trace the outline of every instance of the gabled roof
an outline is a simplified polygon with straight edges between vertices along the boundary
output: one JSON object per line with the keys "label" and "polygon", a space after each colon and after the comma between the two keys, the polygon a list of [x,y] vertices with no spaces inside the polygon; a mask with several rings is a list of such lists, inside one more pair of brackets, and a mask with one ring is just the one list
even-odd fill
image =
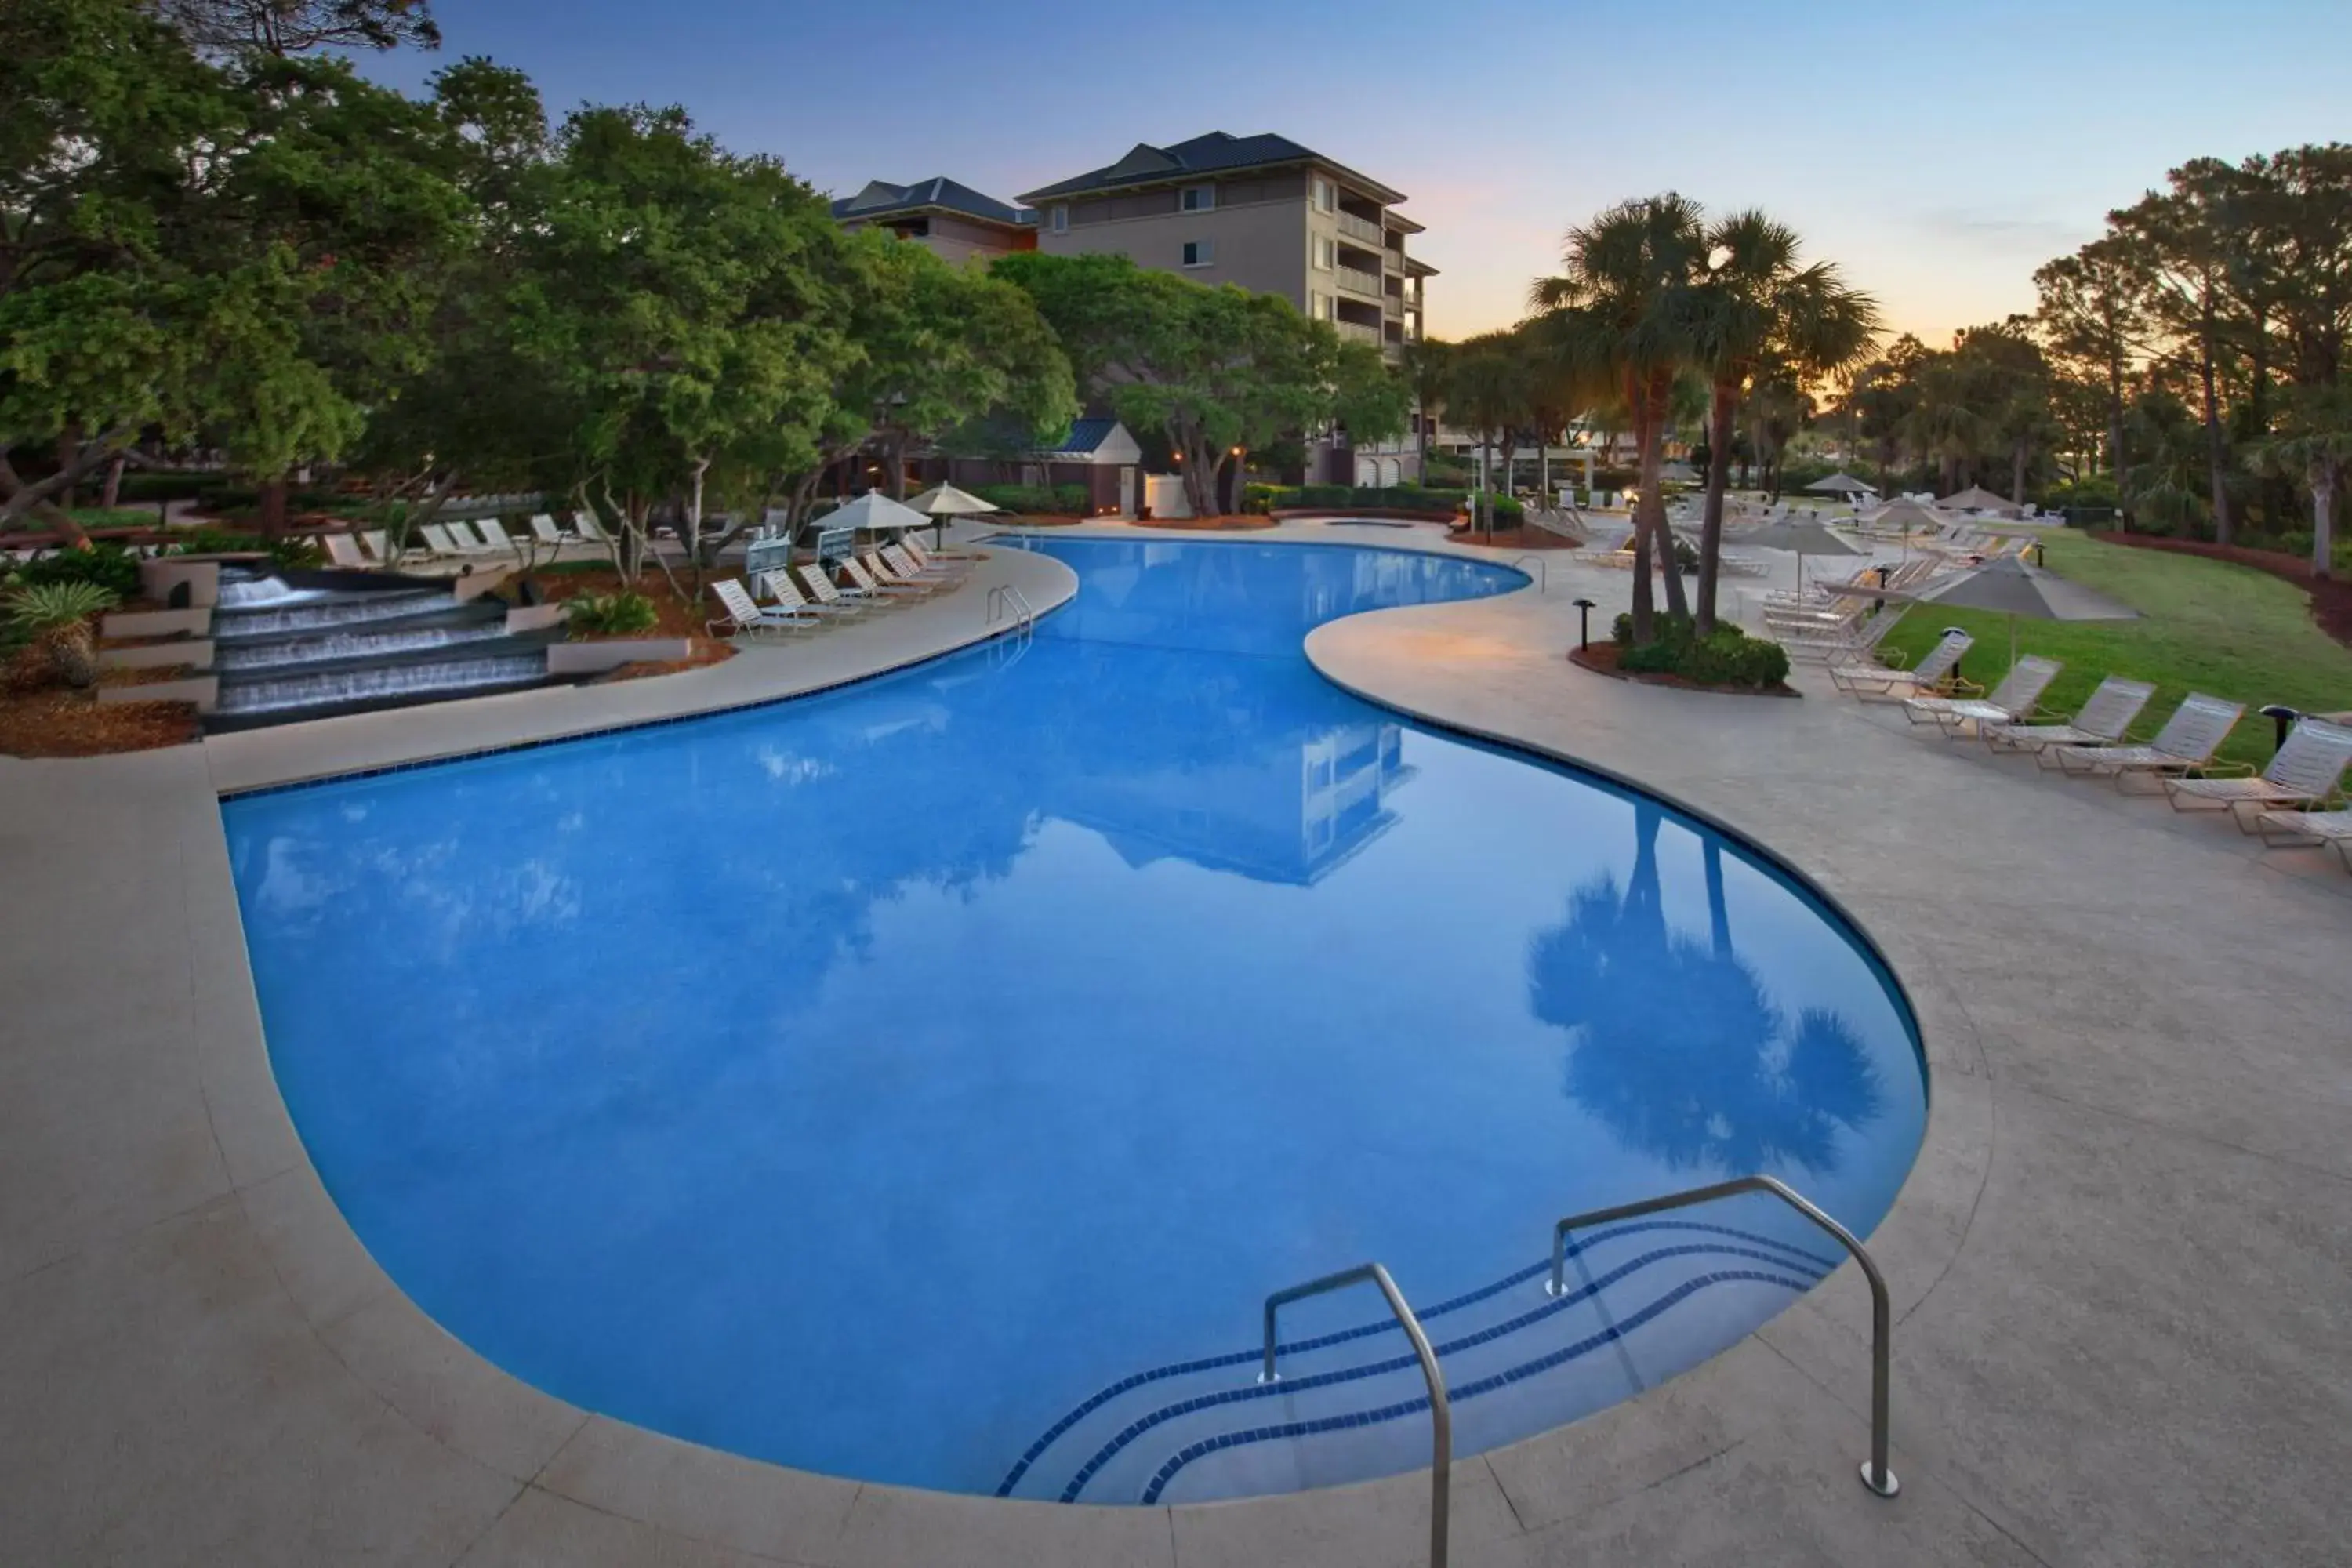
{"label": "gabled roof", "polygon": [[1063,442],[1041,454],[1045,456],[1091,458],[1100,461],[1132,462],[1139,460],[1140,451],[1133,437],[1118,419],[1108,417],[1083,417],[1073,422],[1069,435]]}
{"label": "gabled roof", "polygon": [[1286,138],[1271,132],[1238,137],[1219,131],[1165,147],[1139,143],[1116,163],[1026,194],[1018,199],[1033,204],[1048,198],[1146,184],[1163,184],[1194,175],[1296,163],[1318,163],[1331,168],[1387,205],[1403,201],[1403,195]]}
{"label": "gabled roof", "polygon": [[1021,209],[941,175],[903,186],[873,180],[853,196],[834,200],[830,207],[835,219],[866,218],[933,210],[944,210],[1008,226],[1034,226],[1036,221],[1035,212]]}

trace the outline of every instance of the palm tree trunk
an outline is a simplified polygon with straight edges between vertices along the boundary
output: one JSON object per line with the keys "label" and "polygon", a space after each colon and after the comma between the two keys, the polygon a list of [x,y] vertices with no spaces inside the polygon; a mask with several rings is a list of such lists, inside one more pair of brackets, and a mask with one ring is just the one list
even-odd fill
{"label": "palm tree trunk", "polygon": [[1664,582],[1667,615],[1683,619],[1689,616],[1688,603],[1673,546],[1674,542],[1662,494],[1663,437],[1671,382],[1657,377],[1648,400],[1642,435],[1640,512],[1648,528]]}
{"label": "palm tree trunk", "polygon": [[1653,540],[1645,520],[1649,496],[1647,418],[1643,402],[1638,395],[1629,400],[1641,477],[1637,480],[1643,490],[1636,502],[1633,536],[1634,553],[1630,610],[1633,645],[1648,645],[1655,638],[1654,592],[1652,580]]}
{"label": "palm tree trunk", "polygon": [[1731,443],[1738,405],[1738,383],[1719,381],[1715,384],[1709,430],[1710,458],[1705,497],[1695,623],[1696,633],[1704,637],[1715,629],[1718,594],[1719,563]]}

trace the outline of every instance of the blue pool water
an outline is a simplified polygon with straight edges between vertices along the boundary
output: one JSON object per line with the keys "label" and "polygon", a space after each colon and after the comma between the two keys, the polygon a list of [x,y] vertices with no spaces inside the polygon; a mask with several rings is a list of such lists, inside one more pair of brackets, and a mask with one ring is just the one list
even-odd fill
{"label": "blue pool water", "polygon": [[1507,592],[1524,580],[1489,566],[1353,546],[1061,541],[1082,593],[1025,647],[1002,643],[833,694],[739,714],[230,802],[223,807],[277,1080],[325,1184],[376,1260],[441,1325],[517,1376],[583,1406],[717,1447],[864,1479],[1102,1503],[1189,1500],[1350,1480],[1427,1462],[1427,1419],[1409,1351],[1368,1290],[1286,1311],[1281,1382],[1255,1383],[1260,1306],[1268,1291],[1370,1258],[1387,1264],[1440,1344],[1465,1453],[1556,1426],[1671,1376],[1782,1310],[1834,1260],[1825,1241],[1768,1204],[1748,1199],[1587,1237],[1560,1300],[1542,1289],[1551,1220],[1566,1213],[1758,1170],[1781,1175],[1864,1233],[1888,1208],[1920,1142],[1926,1089],[1908,1016],[1883,973],[1833,916],[1772,867],[1644,796],[1402,721],[1329,686],[1299,652],[1312,625],[1365,607]]}

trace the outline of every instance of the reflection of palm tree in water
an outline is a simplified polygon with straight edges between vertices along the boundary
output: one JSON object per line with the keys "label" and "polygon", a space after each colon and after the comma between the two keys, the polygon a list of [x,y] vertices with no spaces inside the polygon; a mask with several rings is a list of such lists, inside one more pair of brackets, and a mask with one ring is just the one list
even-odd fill
{"label": "reflection of palm tree in water", "polygon": [[1790,1025],[1732,948],[1718,845],[1705,844],[1711,940],[1705,945],[1668,929],[1662,905],[1656,850],[1663,811],[1645,803],[1637,805],[1637,859],[1623,889],[1608,875],[1572,891],[1565,921],[1532,939],[1528,958],[1531,1006],[1538,1018],[1580,1035],[1566,1065],[1565,1090],[1625,1142],[1677,1169],[1702,1168],[1727,1174],[1782,1172],[1793,1165],[1824,1174],[1838,1165],[1837,1132],[1873,1121],[1882,1110],[1882,1085],[1860,1038],[1836,1013],[1809,1007]]}

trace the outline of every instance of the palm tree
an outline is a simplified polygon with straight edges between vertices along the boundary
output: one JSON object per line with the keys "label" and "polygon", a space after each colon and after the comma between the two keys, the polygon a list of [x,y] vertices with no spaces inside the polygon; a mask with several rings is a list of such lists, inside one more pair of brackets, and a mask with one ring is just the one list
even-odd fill
{"label": "palm tree", "polygon": [[2347,469],[2352,469],[2352,388],[2341,383],[2303,386],[2291,394],[2277,432],[2253,448],[2254,462],[2263,471],[2304,479],[2312,495],[2314,507],[2312,572],[2319,579],[2333,576],[2334,504]]}
{"label": "palm tree", "polygon": [[1414,398],[1418,452],[1417,483],[1428,484],[1428,461],[1431,416],[1444,405],[1454,346],[1446,341],[1423,336],[1405,342],[1402,358],[1403,377]]}
{"label": "palm tree", "polygon": [[1707,247],[1701,207],[1675,193],[1622,203],[1568,233],[1560,275],[1537,279],[1529,293],[1541,342],[1567,365],[1622,388],[1640,454],[1632,619],[1635,643],[1651,642],[1655,637],[1651,562],[1663,560],[1668,614],[1686,617],[1689,608],[1675,560],[1661,488],[1662,448],[1675,378],[1697,359],[1693,292],[1703,274]]}
{"label": "palm tree", "polygon": [[1702,636],[1713,629],[1716,618],[1723,516],[1733,437],[1740,408],[1768,365],[1776,364],[1798,384],[1858,368],[1876,337],[1879,316],[1874,299],[1845,285],[1833,263],[1799,267],[1800,239],[1794,230],[1751,208],[1725,217],[1707,229],[1707,275],[1696,289],[1698,359],[1710,382],[1709,461],[1700,551],[1695,627]]}
{"label": "palm tree", "polygon": [[[1514,435],[1530,422],[1534,381],[1527,342],[1515,331],[1494,331],[1466,340],[1453,350],[1447,372],[1447,409],[1449,416],[1475,433],[1482,445],[1504,452],[1507,465]],[[1479,514],[1475,520],[1491,540],[1493,530],[1493,496],[1497,479],[1489,470],[1477,496]]]}

